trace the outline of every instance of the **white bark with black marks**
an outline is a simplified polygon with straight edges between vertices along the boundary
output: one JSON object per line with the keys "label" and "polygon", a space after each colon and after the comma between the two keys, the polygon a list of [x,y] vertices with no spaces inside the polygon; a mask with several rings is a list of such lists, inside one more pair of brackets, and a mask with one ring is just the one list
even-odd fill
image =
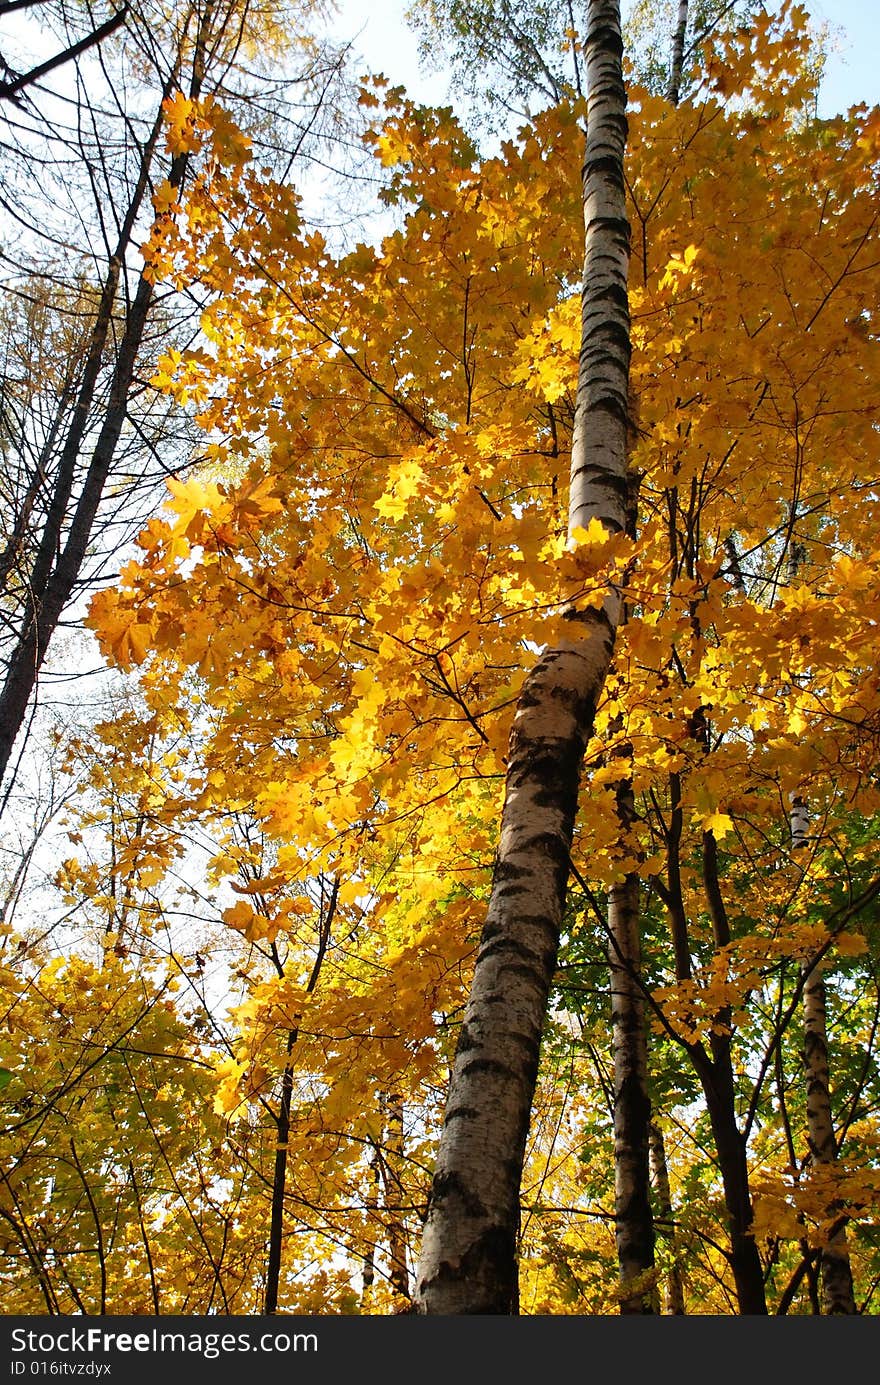
{"label": "white bark with black marks", "polygon": [[[543,1026],[563,915],[582,758],[610,660],[621,603],[618,592],[610,589],[603,609],[574,613],[572,639],[545,653],[527,679],[518,703],[509,746],[505,800],[490,902],[453,1068],[416,1279],[415,1304],[425,1314],[509,1314],[516,1310],[519,1191]],[[586,237],[581,348],[569,518],[571,530],[596,516],[610,534],[625,528],[628,373],[630,346],[627,281],[630,244],[622,169],[627,127],[618,0],[591,0],[586,45],[588,124],[583,181]]]}
{"label": "white bark with black marks", "polygon": [[[803,995],[804,1038],[804,1066],[807,1094],[806,1113],[808,1141],[813,1171],[835,1167],[838,1154],[831,1103],[828,1053],[826,989],[821,967],[817,965],[806,974]],[[850,1315],[856,1313],[852,1276],[845,1227],[836,1224],[820,1253],[821,1302],[823,1313],[830,1315]]]}
{"label": "white bark with black marks", "polygon": [[672,57],[670,67],[668,98],[673,105],[678,105],[683,71],[689,5],[688,0],[679,0],[676,22],[673,38]]}

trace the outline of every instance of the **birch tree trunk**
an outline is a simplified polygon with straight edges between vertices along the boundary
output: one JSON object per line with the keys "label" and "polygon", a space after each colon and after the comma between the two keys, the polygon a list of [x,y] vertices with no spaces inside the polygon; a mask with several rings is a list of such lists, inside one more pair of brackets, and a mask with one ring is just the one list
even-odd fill
{"label": "birch tree trunk", "polygon": [[[808,1142],[814,1171],[834,1166],[838,1156],[831,1108],[829,1074],[825,983],[820,969],[817,965],[807,974],[803,994],[804,1042],[804,1064],[807,1093],[806,1111]],[[853,1315],[856,1311],[845,1227],[839,1226],[820,1251],[821,1304],[823,1313],[830,1315]]]}
{"label": "birch tree trunk", "polygon": [[674,32],[668,92],[668,99],[673,105],[677,105],[679,101],[683,67],[689,4],[687,0],[679,0],[676,23]]}
{"label": "birch tree trunk", "polygon": [[[658,1305],[653,1277],[655,1258],[654,1230],[650,1192],[651,1105],[647,1084],[647,1042],[643,996],[640,984],[639,878],[632,873],[609,891],[608,908],[610,984],[612,1013],[615,1179],[615,1234],[620,1274],[622,1314],[655,1312]],[[678,105],[689,7],[688,0],[679,0],[670,67],[669,100]],[[631,827],[635,813],[632,785],[623,780],[617,786],[617,809],[624,834]],[[636,501],[633,495],[628,520],[628,530],[634,537],[637,529]],[[628,617],[624,606],[622,622]]]}
{"label": "birch tree trunk", "polygon": [[[802,1004],[804,1031],[803,1063],[807,1097],[806,1104],[807,1139],[813,1171],[834,1167],[838,1158],[831,1103],[828,1052],[826,990],[821,964],[805,969]],[[856,1313],[852,1275],[845,1229],[842,1224],[832,1232],[827,1244],[821,1248],[819,1259],[820,1299],[822,1312],[829,1315],[848,1315]],[[792,854],[803,852],[810,846],[810,819],[808,802],[797,792],[792,798],[789,811],[789,824]],[[790,523],[788,566],[789,581],[795,583],[804,549],[793,537],[798,512],[793,508]]]}
{"label": "birch tree trunk", "polygon": [[401,1166],[405,1154],[403,1102],[399,1095],[393,1095],[387,1100],[386,1155],[381,1165],[384,1181],[384,1198],[387,1217],[389,1267],[389,1280],[394,1290],[404,1298],[410,1299],[410,1286],[407,1259],[407,1240],[405,1230],[403,1210],[403,1188],[401,1176]]}
{"label": "birch tree trunk", "polygon": [[[510,738],[505,798],[489,908],[456,1052],[424,1231],[415,1292],[416,1308],[424,1314],[510,1314],[517,1300],[516,1241],[520,1183],[548,995],[555,967],[566,890],[583,752],[609,664],[621,607],[620,592],[610,588],[602,608],[572,613],[573,638],[544,653],[523,686]],[[627,131],[619,0],[590,0],[586,46],[588,121],[583,177],[586,240],[577,407],[572,448],[569,526],[585,526],[595,516],[614,534],[625,529],[630,340],[627,283],[630,246],[622,168]]]}

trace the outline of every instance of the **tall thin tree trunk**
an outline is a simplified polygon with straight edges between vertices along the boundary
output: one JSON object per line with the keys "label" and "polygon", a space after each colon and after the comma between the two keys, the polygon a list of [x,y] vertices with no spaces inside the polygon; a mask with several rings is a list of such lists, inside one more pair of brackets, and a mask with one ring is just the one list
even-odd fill
{"label": "tall thin tree trunk", "polygon": [[[833,1123],[830,1095],[825,982],[820,967],[815,965],[807,974],[803,994],[804,1040],[804,1065],[807,1093],[806,1113],[808,1141],[813,1170],[832,1168],[837,1161],[837,1145]],[[856,1314],[852,1276],[845,1227],[839,1226],[820,1250],[821,1305],[823,1313],[831,1315]]]}
{"label": "tall thin tree trunk", "polygon": [[685,1315],[684,1283],[677,1257],[673,1207],[663,1131],[658,1123],[652,1119],[649,1129],[649,1151],[652,1183],[654,1188],[660,1220],[668,1224],[668,1229],[665,1234],[671,1250],[671,1265],[665,1277],[663,1310],[666,1315]]}
{"label": "tall thin tree trunk", "polygon": [[[567,884],[583,754],[611,656],[621,605],[620,592],[610,589],[602,608],[571,613],[575,637],[544,654],[523,685],[510,738],[505,798],[489,908],[456,1052],[417,1272],[416,1301],[420,1312],[432,1314],[510,1314],[515,1308],[517,1284],[516,1246],[521,1178],[543,1026],[556,959]],[[583,175],[586,239],[578,392],[572,452],[569,524],[586,527],[594,516],[613,534],[625,529],[630,341],[627,283],[630,244],[622,169],[627,129],[618,0],[590,0],[586,46],[588,125]]]}
{"label": "tall thin tree trunk", "polygon": [[[638,875],[631,871],[608,892],[608,944],[612,1029],[612,1077],[615,1178],[615,1234],[620,1280],[620,1313],[655,1313],[658,1306],[654,1276],[655,1241],[650,1183],[649,1138],[651,1103],[648,1088],[648,1049],[640,947],[640,887]],[[615,801],[621,840],[629,851],[628,840],[636,817],[634,792],[629,771],[633,753],[631,744],[625,741],[614,753],[627,766],[628,774],[616,784]],[[626,518],[627,533],[634,539],[637,533],[637,480],[630,474]],[[630,618],[627,602],[621,610],[621,627]]]}
{"label": "tall thin tree trunk", "polygon": [[386,1153],[383,1168],[385,1175],[385,1199],[389,1252],[389,1279],[394,1290],[404,1298],[410,1299],[410,1286],[407,1259],[407,1246],[402,1206],[403,1190],[400,1169],[404,1154],[404,1135],[403,1104],[399,1095],[389,1097],[387,1104]]}
{"label": "tall thin tree trunk", "polygon": [[0,557],[0,593],[6,593],[13,573],[27,580],[23,570],[23,559],[34,509],[40,496],[48,487],[49,469],[54,448],[68,409],[73,401],[77,390],[77,376],[81,367],[77,360],[73,358],[68,367],[69,373],[59,396],[53,418],[18,510],[7,541]]}
{"label": "tall thin tree trunk", "polygon": [[369,1313],[372,1287],[375,1281],[375,1266],[376,1238],[379,1221],[377,1213],[381,1180],[378,1149],[374,1147],[369,1166],[369,1186],[365,1203],[366,1214],[367,1246],[363,1256],[363,1267],[361,1305],[363,1312]]}
{"label": "tall thin tree trunk", "polygon": [[[702,1087],[707,1106],[723,1186],[730,1241],[729,1261],[733,1275],[740,1314],[765,1315],[767,1311],[762,1265],[752,1230],[753,1215],[745,1138],[739,1128],[736,1112],[736,1091],[731,1048],[731,1013],[727,1006],[714,1015],[708,1053],[702,1042],[687,1043],[686,1047]],[[678,980],[689,980],[692,974],[687,918],[682,891],[679,853],[682,822],[682,802],[679,775],[670,775],[672,804],[667,840],[667,902]],[[712,832],[703,834],[703,870],[705,890],[717,948],[725,947],[730,940],[730,930],[718,879],[716,842]],[[693,732],[699,737],[699,722]]]}
{"label": "tall thin tree trunk", "polygon": [[[807,1140],[813,1169],[833,1168],[837,1160],[837,1147],[831,1103],[828,1051],[826,989],[820,964],[805,969],[802,1001],[804,1032],[803,1059],[807,1098],[806,1105]],[[832,1232],[827,1244],[821,1248],[819,1258],[820,1303],[822,1312],[829,1315],[850,1315],[856,1312],[853,1283],[845,1227],[842,1225]],[[792,796],[789,812],[789,827],[792,853],[798,853],[797,860],[810,847],[810,823],[809,804],[799,792]],[[789,525],[788,580],[794,584],[805,549],[793,536],[798,511],[793,506]]]}
{"label": "tall thin tree trunk", "polygon": [[679,0],[675,29],[674,31],[668,90],[668,98],[673,105],[678,105],[682,78],[689,4],[687,0]]}
{"label": "tall thin tree trunk", "polygon": [[[643,994],[640,975],[639,898],[639,876],[630,872],[609,891],[608,916],[613,1068],[615,1196],[615,1234],[620,1274],[620,1309],[623,1314],[654,1313],[657,1307],[654,1279],[654,1230],[650,1194],[649,1131],[651,1108],[647,1085],[647,1045]],[[617,786],[617,806],[622,828],[627,832],[635,816],[632,784],[626,779]]]}
{"label": "tall thin tree trunk", "polygon": [[291,1057],[299,1032],[295,1029],[289,1032],[287,1043],[287,1060],[283,1069],[281,1095],[278,1113],[275,1118],[276,1132],[276,1145],[273,1175],[269,1238],[264,1303],[264,1314],[273,1315],[277,1312],[283,1249],[283,1227],[290,1121],[293,1086],[293,1071]]}
{"label": "tall thin tree trunk", "polygon": [[[264,1309],[265,1315],[274,1315],[278,1309],[283,1247],[283,1228],[293,1087],[293,1052],[299,1037],[299,1027],[293,1027],[288,1034],[278,1113],[274,1117],[276,1129],[276,1146],[273,1176]],[[313,992],[318,981],[329,941],[338,900],[339,878],[333,879],[326,895],[322,877],[320,918],[316,954],[305,989],[307,996]],[[279,978],[284,976],[284,967],[273,944],[273,959]]]}
{"label": "tall thin tree trunk", "polygon": [[[730,1257],[740,1313],[753,1315],[767,1313],[763,1271],[759,1252],[752,1230],[753,1214],[746,1142],[737,1122],[735,1082],[732,1053],[732,1015],[729,1007],[724,1007],[714,1016],[709,1041],[711,1060],[698,1063],[697,1067],[706,1099],[722,1177],[731,1243]],[[713,832],[704,832],[703,837],[703,877],[716,948],[724,948],[730,943],[730,928],[721,892],[717,861],[717,844]]]}
{"label": "tall thin tree trunk", "polygon": [[[14,744],[21,726],[51,639],[61,615],[72,594],[81,569],[104,488],[127,413],[129,390],[153,295],[152,285],[142,276],[127,322],[113,377],[107,410],[61,554],[49,553],[45,540],[37,557],[41,585],[32,587],[31,600],[18,641],[10,659],[7,676],[0,697],[0,780],[5,774]],[[52,568],[47,574],[42,573],[44,556]],[[54,513],[50,518],[52,531],[56,528]]]}
{"label": "tall thin tree trunk", "polygon": [[707,1104],[723,1187],[730,1241],[729,1261],[733,1275],[739,1310],[742,1315],[766,1315],[767,1309],[762,1266],[752,1227],[753,1219],[746,1142],[736,1120],[735,1089],[729,1035],[712,1035],[711,1043],[712,1057],[710,1061],[700,1045],[695,1063]]}
{"label": "tall thin tree trunk", "polygon": [[[753,1214],[746,1142],[737,1122],[735,1082],[732,1053],[733,1016],[729,1006],[724,1006],[714,1016],[709,1041],[711,1060],[698,1062],[697,1068],[706,1098],[722,1176],[731,1242],[730,1261],[733,1272],[740,1313],[765,1316],[767,1310],[762,1263],[752,1230]],[[719,951],[729,946],[731,939],[730,925],[722,892],[716,838],[711,830],[702,834],[702,875],[715,946]],[[698,708],[693,721],[693,736],[709,754],[708,728],[703,710]]]}

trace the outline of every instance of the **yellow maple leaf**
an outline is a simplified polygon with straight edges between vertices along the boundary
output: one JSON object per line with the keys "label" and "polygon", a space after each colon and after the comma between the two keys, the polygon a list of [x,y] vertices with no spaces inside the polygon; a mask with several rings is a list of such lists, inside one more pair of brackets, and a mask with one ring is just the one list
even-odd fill
{"label": "yellow maple leaf", "polygon": [[868,949],[866,940],[861,934],[852,932],[840,932],[835,939],[835,947],[840,956],[857,956],[865,954]]}
{"label": "yellow maple leaf", "polygon": [[163,111],[166,118],[166,143],[170,153],[177,154],[197,149],[201,142],[195,133],[191,119],[194,111],[194,102],[179,91],[173,96],[163,101]]}
{"label": "yellow maple leaf", "polygon": [[167,179],[158,187],[153,196],[153,203],[154,209],[159,215],[173,211],[179,210],[177,191]]}
{"label": "yellow maple leaf", "polygon": [[407,458],[389,474],[389,485],[384,495],[376,502],[374,509],[382,517],[395,521],[401,519],[409,507],[409,502],[421,489],[424,479],[424,472],[419,462],[413,458]]}
{"label": "yellow maple leaf", "polygon": [[704,831],[711,831],[715,837],[719,841],[726,835],[733,831],[734,825],[730,816],[717,810],[703,817],[702,825]]}

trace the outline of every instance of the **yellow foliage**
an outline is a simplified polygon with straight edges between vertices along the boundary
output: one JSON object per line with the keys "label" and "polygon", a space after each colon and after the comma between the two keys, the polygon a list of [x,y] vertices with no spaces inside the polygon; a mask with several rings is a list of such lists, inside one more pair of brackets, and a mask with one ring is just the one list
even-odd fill
{"label": "yellow foliage", "polygon": [[[828,126],[791,116],[807,94],[804,27],[795,14],[787,31],[764,14],[735,40],[720,35],[696,99],[677,107],[634,88],[628,161],[632,256],[631,474],[638,483],[638,535],[610,537],[598,520],[568,534],[566,481],[580,344],[580,131],[571,106],[545,111],[494,156],[480,159],[449,111],[424,112],[394,92],[361,96],[377,117],[369,138],[402,215],[383,243],[339,254],[303,226],[295,193],[254,166],[247,142],[217,104],[167,103],[169,146],[202,155],[182,212],[163,188],[147,253],[155,278],[207,292],[200,347],[159,360],[152,384],[195,407],[211,451],[211,468],[168,483],[168,503],[140,537],[141,557],[91,603],[90,622],[108,659],[140,668],[145,718],[107,731],[130,761],[184,718],[195,722],[191,762],[151,764],[140,802],[157,822],[221,825],[249,813],[277,855],[270,868],[222,847],[211,869],[245,895],[219,914],[251,949],[233,1053],[218,1066],[215,1111],[238,1128],[287,1070],[293,1089],[289,1148],[305,1202],[325,1179],[363,1210],[368,1150],[385,1129],[379,1094],[400,1094],[425,1140],[425,1162],[399,1174],[414,1205],[423,1194],[438,1101],[482,923],[516,700],[529,669],[615,586],[628,606],[585,759],[584,786],[572,856],[581,882],[597,894],[630,873],[644,881],[653,1041],[705,1055],[730,1042],[739,1097],[773,1065],[775,1025],[802,965],[853,966],[874,945],[844,913],[876,868],[873,844],[859,857],[853,824],[877,814],[880,621],[876,312],[880,283],[875,241],[878,113],[859,111]],[[571,1213],[537,1211],[524,1233],[523,1303],[533,1312],[615,1311],[613,1233],[595,1208],[612,1206],[609,1130],[581,1106],[568,1134],[558,1085],[541,1089],[529,1169]],[[793,1242],[827,1224],[815,1187],[779,1171],[789,1157],[771,1120],[752,1141],[758,1238]],[[700,1302],[717,1307],[729,1268],[698,1236],[717,1242],[722,1194],[699,1153],[705,1130],[677,1152],[681,1219],[701,1268]],[[669,948],[667,917],[683,917],[692,975]],[[637,796],[634,822],[622,824],[614,789],[626,777]],[[791,851],[793,804],[809,816],[809,848]],[[65,888],[99,891],[103,882],[70,872]],[[605,1151],[596,1164],[581,1158],[588,1133]],[[586,944],[579,905],[566,942]],[[314,882],[335,881],[332,909]]]}

